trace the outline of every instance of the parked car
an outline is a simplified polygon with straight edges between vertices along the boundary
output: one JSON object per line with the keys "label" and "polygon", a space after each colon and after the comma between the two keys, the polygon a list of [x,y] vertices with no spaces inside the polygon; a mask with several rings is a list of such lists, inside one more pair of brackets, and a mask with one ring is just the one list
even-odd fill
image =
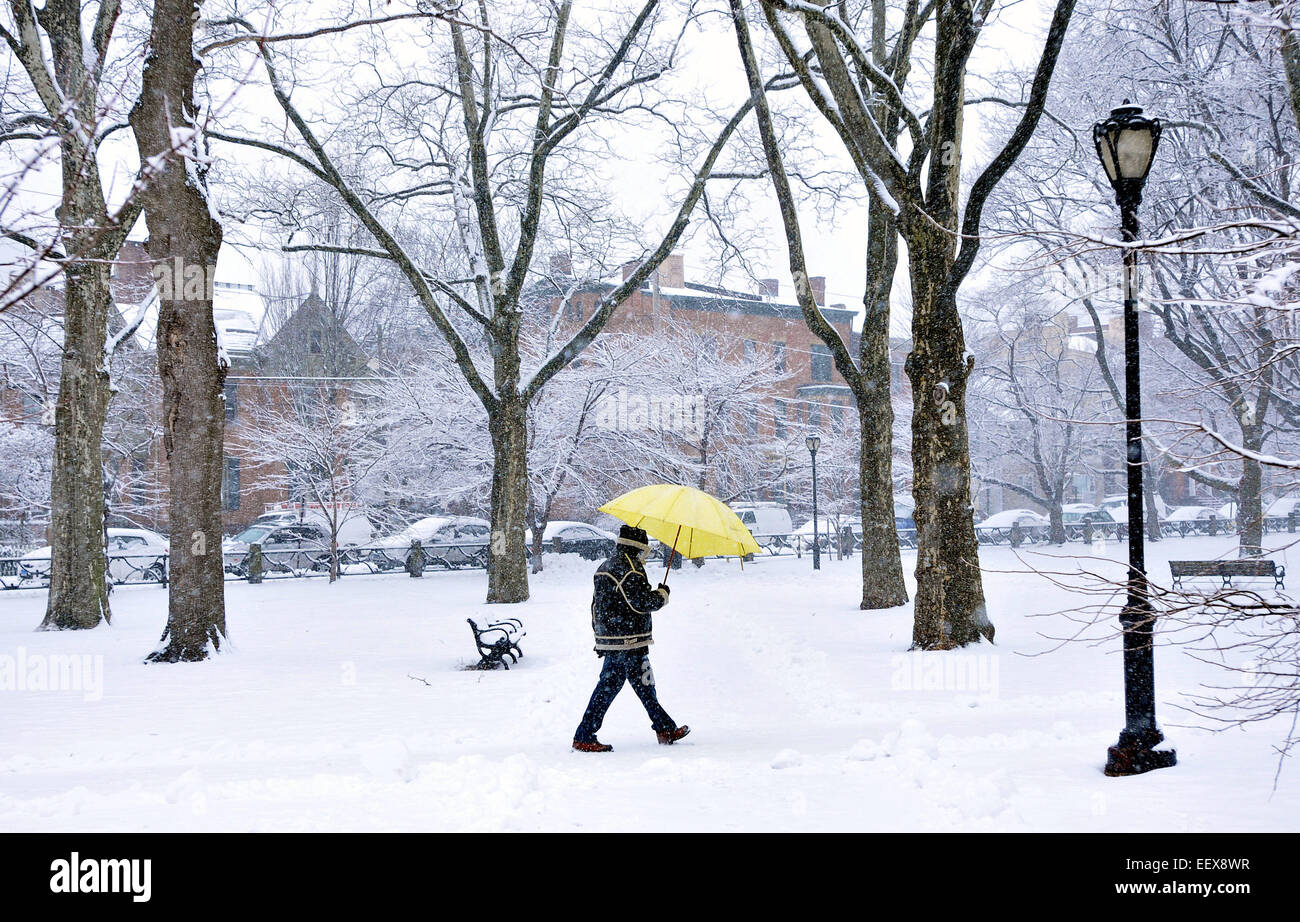
{"label": "parked car", "polygon": [[[333,525],[332,518],[335,513],[329,513],[317,504],[310,504],[300,509],[298,503],[277,503],[257,518],[252,525],[280,525],[313,524],[323,529],[328,536]],[[359,508],[341,504],[337,511],[338,529],[338,542],[340,547],[363,547],[369,545],[376,536],[376,528]]]}
{"label": "parked car", "polygon": [[[107,534],[108,576],[114,582],[162,582],[166,579],[169,544],[167,537],[146,529],[121,528],[111,527],[105,530]],[[46,546],[32,551],[22,557],[19,562],[18,574],[21,580],[41,581],[48,580],[50,572],[52,547]]]}
{"label": "parked car", "polygon": [[1172,509],[1162,522],[1162,532],[1169,535],[1209,534],[1212,520],[1217,522],[1220,529],[1225,524],[1217,509],[1203,506],[1180,506]]}
{"label": "parked car", "polygon": [[733,506],[732,509],[750,532],[759,546],[774,552],[788,546],[793,529],[791,517],[786,506],[778,503],[762,502]]}
{"label": "parked car", "polygon": [[372,542],[365,561],[381,570],[404,566],[412,541],[419,540],[425,554],[426,565],[450,568],[486,566],[490,540],[490,523],[484,519],[465,516],[436,515],[419,519],[393,535]]}
{"label": "parked car", "polygon": [[1062,506],[1062,518],[1068,540],[1083,540],[1089,532],[1089,525],[1093,526],[1091,533],[1114,537],[1118,535],[1118,523],[1107,509],[1088,503],[1070,503]]}
{"label": "parked car", "polygon": [[[833,517],[819,516],[818,528],[821,547],[824,551],[833,547],[833,533],[837,524],[841,533],[846,529],[851,532],[855,549],[862,545],[863,531],[861,519],[857,516],[845,516]],[[914,505],[910,497],[896,496],[894,504],[895,525],[900,547],[916,548],[917,540],[915,521],[913,517]],[[811,550],[813,528],[811,519],[794,532],[792,543],[802,552]]]}
{"label": "parked car", "polygon": [[1086,503],[1070,503],[1062,506],[1062,519],[1065,524],[1082,524],[1087,521],[1113,521],[1110,517],[1109,513],[1097,506]]}
{"label": "parked car", "polygon": [[1265,518],[1285,518],[1294,512],[1300,517],[1300,494],[1282,497],[1269,504],[1264,512]]}
{"label": "parked car", "polygon": [[993,514],[975,526],[977,537],[981,542],[995,544],[1002,543],[1007,544],[1011,543],[1013,526],[1019,525],[1024,541],[1046,540],[1051,523],[1047,517],[1028,509],[1011,509],[1001,511]]}
{"label": "parked car", "polygon": [[[817,524],[819,545],[824,553],[835,547],[834,537],[838,528],[841,535],[846,528],[853,534],[855,547],[860,545],[862,533],[861,521],[859,517],[841,516],[831,517],[819,515]],[[813,522],[811,518],[792,534],[792,543],[800,552],[809,552],[813,544]]]}
{"label": "parked car", "polygon": [[[616,535],[586,523],[570,521],[552,521],[547,523],[542,538],[544,551],[555,553],[576,553],[585,559],[594,560],[603,559],[613,555],[616,545]],[[526,543],[527,553],[531,556],[533,548],[533,532],[530,528],[526,532]]]}
{"label": "parked car", "polygon": [[[1102,498],[1101,507],[1107,511],[1116,522],[1127,524],[1127,494],[1116,494]],[[1169,514],[1171,510],[1165,503],[1158,493],[1154,498],[1158,516],[1162,522]]]}
{"label": "parked car", "polygon": [[312,569],[328,569],[330,562],[330,532],[323,526],[311,521],[299,522],[295,520],[280,523],[260,520],[233,538],[226,538],[222,544],[223,563],[227,572],[246,576],[250,546],[254,544],[261,545],[263,571],[276,571]]}

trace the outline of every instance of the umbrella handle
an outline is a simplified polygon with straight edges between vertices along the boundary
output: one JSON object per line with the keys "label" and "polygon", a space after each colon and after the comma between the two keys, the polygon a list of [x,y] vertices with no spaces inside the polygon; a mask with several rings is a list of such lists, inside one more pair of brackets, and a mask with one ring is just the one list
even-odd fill
{"label": "umbrella handle", "polygon": [[679,525],[665,571],[665,575],[662,584],[667,585],[668,576],[675,556],[677,541],[679,539],[682,525]]}

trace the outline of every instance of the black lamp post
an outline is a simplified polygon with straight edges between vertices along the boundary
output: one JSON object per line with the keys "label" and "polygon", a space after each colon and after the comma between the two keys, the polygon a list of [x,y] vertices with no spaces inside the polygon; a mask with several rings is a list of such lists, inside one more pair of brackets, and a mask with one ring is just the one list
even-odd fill
{"label": "black lamp post", "polygon": [[[1110,747],[1104,773],[1113,776],[1137,774],[1177,764],[1175,750],[1155,750],[1164,738],[1155,721],[1153,632],[1154,617],[1145,570],[1144,554],[1139,325],[1137,310],[1137,254],[1132,248],[1125,248],[1123,285],[1124,301],[1128,532],[1129,554],[1128,597],[1120,616],[1123,638],[1126,724],[1116,745]],[[1095,148],[1114,190],[1121,213],[1122,240],[1136,241],[1139,229],[1137,211],[1162,130],[1160,120],[1144,116],[1141,108],[1126,101],[1093,127]]]}
{"label": "black lamp post", "polygon": [[810,453],[812,465],[813,532],[813,570],[820,570],[820,556],[818,523],[816,457],[821,441],[820,437],[816,435],[810,435],[805,438],[805,443]]}

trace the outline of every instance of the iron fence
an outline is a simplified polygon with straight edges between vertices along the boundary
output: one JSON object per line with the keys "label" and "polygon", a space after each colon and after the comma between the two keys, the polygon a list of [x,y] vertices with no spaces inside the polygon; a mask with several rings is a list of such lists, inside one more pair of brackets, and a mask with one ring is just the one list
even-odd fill
{"label": "iron fence", "polygon": [[[389,545],[351,546],[338,548],[338,573],[343,577],[360,574],[407,574],[420,577],[426,570],[439,571],[485,569],[488,563],[488,545],[478,542],[423,545],[418,542],[407,547]],[[222,552],[226,580],[257,582],[267,579],[328,577],[333,566],[331,550],[311,545],[263,550],[256,545],[245,552]],[[108,552],[108,577],[112,585],[147,584],[166,585],[169,577],[167,553],[152,552],[140,553]],[[49,582],[49,557],[11,546],[0,546],[0,589],[46,588]],[[1050,543],[1050,527],[1037,525],[987,528],[976,526],[977,540],[983,545],[1040,545]],[[1161,526],[1162,537],[1171,538],[1235,534],[1234,521],[1210,519],[1184,522],[1164,522]],[[811,535],[793,533],[755,536],[763,556],[801,556],[812,551]],[[1072,523],[1065,526],[1067,543],[1127,539],[1126,523]],[[1267,517],[1264,521],[1265,534],[1300,533],[1296,515]],[[916,528],[898,528],[899,547],[910,549],[917,547]],[[835,534],[818,536],[824,553],[838,550]],[[845,551],[849,556],[856,551],[861,539],[855,532],[853,546]]]}

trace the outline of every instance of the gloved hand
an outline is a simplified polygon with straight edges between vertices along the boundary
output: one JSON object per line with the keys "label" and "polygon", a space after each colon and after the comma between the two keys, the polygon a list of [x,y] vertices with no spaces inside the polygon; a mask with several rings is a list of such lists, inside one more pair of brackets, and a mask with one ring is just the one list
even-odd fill
{"label": "gloved hand", "polygon": [[662,590],[666,597],[670,595],[670,588],[666,583],[662,582],[656,587],[660,590]]}

